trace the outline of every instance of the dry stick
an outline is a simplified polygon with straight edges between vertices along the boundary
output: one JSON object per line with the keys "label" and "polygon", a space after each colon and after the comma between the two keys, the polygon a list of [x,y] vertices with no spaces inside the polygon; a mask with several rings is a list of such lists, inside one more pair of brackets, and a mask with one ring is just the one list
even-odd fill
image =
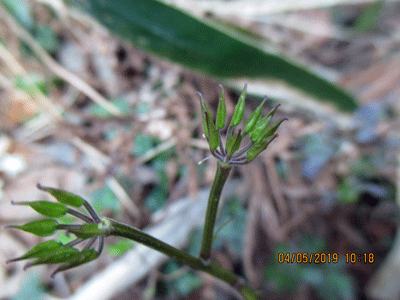
{"label": "dry stick", "polygon": [[62,78],[86,95],[95,102],[112,114],[116,116],[121,116],[122,114],[119,109],[109,102],[88,84],[83,80],[73,73],[67,70],[56,62],[35,40],[35,39],[10,16],[0,4],[1,9],[2,7],[2,12],[6,17],[8,22],[13,30],[25,43],[29,45],[32,51],[39,56],[45,65],[53,72],[58,76]]}

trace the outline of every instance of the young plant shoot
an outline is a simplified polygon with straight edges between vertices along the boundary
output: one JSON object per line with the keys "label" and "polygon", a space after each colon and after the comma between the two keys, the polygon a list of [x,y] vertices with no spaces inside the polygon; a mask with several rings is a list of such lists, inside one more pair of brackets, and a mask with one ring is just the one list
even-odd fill
{"label": "young plant shoot", "polygon": [[[38,188],[51,194],[58,202],[41,201],[25,202],[11,202],[16,205],[27,205],[48,218],[21,225],[10,225],[5,227],[19,229],[43,237],[49,236],[60,230],[64,230],[69,234],[74,234],[77,238],[66,244],[53,240],[42,242],[20,257],[8,260],[7,263],[23,260],[31,260],[23,269],[42,264],[57,264],[58,266],[50,277],[54,277],[58,272],[70,269],[89,262],[99,257],[103,249],[105,237],[110,236],[120,236],[143,244],[183,263],[197,270],[203,271],[231,285],[241,294],[244,299],[257,299],[257,293],[251,289],[241,277],[232,272],[225,269],[211,260],[211,254],[215,222],[220,198],[223,187],[233,166],[248,164],[256,158],[278,135],[276,131],[280,125],[287,117],[269,124],[279,105],[272,109],[266,116],[262,118],[262,108],[266,100],[262,102],[245,123],[243,130],[235,128],[241,123],[244,116],[247,85],[245,85],[230,121],[226,126],[226,110],[224,90],[220,85],[221,90],[215,123],[211,113],[201,93],[198,93],[201,103],[204,134],[208,142],[211,154],[218,160],[216,173],[209,196],[205,219],[200,254],[196,257],[188,254],[145,233],[138,229],[109,218],[100,218],[91,206],[85,199],[66,191],[48,187],[44,187],[38,184]],[[55,220],[67,214],[71,215],[84,222],[74,224],[62,224]],[[86,243],[82,250],[73,247],[81,243]],[[77,211],[78,207],[85,207],[87,214]],[[246,137],[248,143],[241,148],[241,144]],[[226,136],[221,136],[226,127]]]}

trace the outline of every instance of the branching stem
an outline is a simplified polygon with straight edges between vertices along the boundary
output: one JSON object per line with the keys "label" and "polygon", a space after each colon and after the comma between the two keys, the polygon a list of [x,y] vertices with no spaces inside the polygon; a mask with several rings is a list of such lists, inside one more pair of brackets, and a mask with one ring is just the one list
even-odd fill
{"label": "branching stem", "polygon": [[203,271],[225,282],[234,287],[235,287],[244,298],[250,300],[256,300],[257,298],[256,294],[245,284],[243,279],[237,275],[225,269],[216,263],[211,261],[206,265],[201,258],[193,256],[167,244],[158,239],[143,232],[135,228],[112,219],[109,219],[111,226],[110,231],[110,235],[123,237],[142,244],[160,252],[179,261],[192,268],[198,270]]}

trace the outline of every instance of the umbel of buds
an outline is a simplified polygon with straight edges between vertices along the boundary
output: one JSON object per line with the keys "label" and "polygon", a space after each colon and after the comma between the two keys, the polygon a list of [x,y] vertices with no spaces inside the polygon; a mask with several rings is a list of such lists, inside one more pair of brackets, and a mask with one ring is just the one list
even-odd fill
{"label": "umbel of buds", "polygon": [[[275,106],[265,117],[262,117],[262,107],[267,99],[267,97],[250,116],[246,122],[243,130],[239,129],[235,133],[235,127],[239,125],[243,118],[245,110],[245,100],[247,92],[247,83],[244,88],[235,107],[233,115],[227,128],[225,142],[221,136],[221,132],[226,126],[226,109],[224,91],[220,84],[221,91],[217,110],[216,121],[214,122],[209,108],[205,102],[202,94],[198,92],[200,98],[202,110],[204,135],[208,142],[211,154],[221,162],[223,166],[233,166],[247,164],[256,158],[258,154],[265,150],[272,140],[278,136],[275,132],[283,121],[288,120],[287,117],[269,124],[279,105]],[[241,149],[240,146],[243,138],[248,135],[250,142]]]}
{"label": "umbel of buds", "polygon": [[[52,273],[51,278],[58,272],[73,268],[98,258],[102,251],[104,243],[104,237],[108,235],[110,230],[110,222],[106,219],[100,219],[88,202],[79,196],[62,190],[52,188],[44,187],[38,184],[38,188],[51,194],[58,202],[43,201],[21,202],[11,202],[15,205],[27,205],[39,213],[50,218],[30,222],[23,225],[10,225],[5,227],[19,229],[43,237],[50,236],[58,230],[64,230],[75,235],[76,239],[66,244],[53,240],[46,241],[37,245],[21,257],[15,258],[7,261],[7,263],[28,259],[33,259],[33,261],[25,265],[24,269],[37,265],[44,264],[60,264],[56,270]],[[65,215],[66,213],[74,216],[84,222],[83,224],[61,224],[55,219]],[[73,247],[85,241],[88,241],[81,251]],[[74,208],[85,207],[89,215],[82,213]],[[92,249],[96,241],[98,241],[97,249]]]}

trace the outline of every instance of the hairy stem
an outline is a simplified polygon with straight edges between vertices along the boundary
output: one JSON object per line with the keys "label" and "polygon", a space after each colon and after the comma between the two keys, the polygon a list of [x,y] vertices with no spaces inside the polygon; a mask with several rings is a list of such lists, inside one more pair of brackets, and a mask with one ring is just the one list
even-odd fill
{"label": "hairy stem", "polygon": [[209,261],[213,239],[213,235],[215,223],[218,207],[219,201],[223,187],[227,179],[231,169],[229,165],[222,166],[221,162],[218,162],[216,174],[211,189],[208,201],[203,234],[201,248],[199,256],[201,258],[205,261]]}

